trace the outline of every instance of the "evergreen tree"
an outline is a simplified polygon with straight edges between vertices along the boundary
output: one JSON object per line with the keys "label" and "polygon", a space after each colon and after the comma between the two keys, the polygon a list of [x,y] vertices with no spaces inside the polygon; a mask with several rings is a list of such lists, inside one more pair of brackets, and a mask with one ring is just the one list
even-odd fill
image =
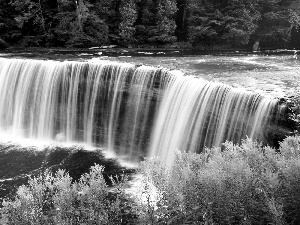
{"label": "evergreen tree", "polygon": [[87,18],[84,23],[84,33],[91,37],[93,40],[93,45],[100,46],[100,45],[104,45],[109,43],[109,17],[111,4],[113,0],[99,0],[94,3],[93,4],[91,0],[88,5],[89,14]]}
{"label": "evergreen tree", "polygon": [[156,23],[154,28],[151,33],[153,37],[149,37],[148,40],[152,43],[164,44],[165,43],[172,43],[176,41],[176,37],[174,35],[176,27],[176,22],[175,24],[174,16],[177,11],[177,7],[175,1],[173,0],[160,0],[162,1],[158,1],[157,8],[156,19]]}
{"label": "evergreen tree", "polygon": [[202,45],[206,45],[211,46],[209,45],[216,44],[219,40],[219,33],[221,32],[224,22],[222,19],[223,16],[220,11],[215,8],[212,2],[206,0],[202,1],[194,0],[188,0],[188,9],[189,13],[188,20],[188,32],[189,32],[188,36],[189,40],[193,45],[197,45],[201,43]]}
{"label": "evergreen tree", "polygon": [[89,1],[85,0],[79,0],[81,1],[73,0],[58,0],[58,9],[57,18],[59,23],[55,30],[58,39],[61,44],[66,44],[70,46],[77,47],[85,47],[96,46],[108,43],[108,29],[103,20],[98,17],[97,11]]}
{"label": "evergreen tree", "polygon": [[291,25],[289,21],[290,16],[289,7],[292,1],[288,0],[260,0],[258,7],[261,14],[261,19],[258,24],[258,29],[255,34],[255,38],[261,41],[262,46],[267,48],[274,47],[279,48],[283,48],[287,47],[287,45],[290,39],[291,31]]}
{"label": "evergreen tree", "polygon": [[222,7],[224,9],[220,11],[223,12],[224,17],[222,18],[224,21],[224,34],[220,37],[232,45],[243,45],[248,44],[251,35],[256,31],[257,27],[258,20],[260,19],[260,14],[254,6],[257,0],[228,0],[226,6]]}
{"label": "evergreen tree", "polygon": [[48,0],[42,0],[13,0],[9,3],[15,7],[16,13],[14,18],[17,23],[19,28],[22,30],[23,36],[23,45],[28,46],[42,46],[49,42],[53,38],[52,36],[51,29],[53,17],[49,9]]}
{"label": "evergreen tree", "polygon": [[12,44],[17,42],[22,38],[22,34],[20,28],[19,28],[17,23],[14,18],[15,18],[16,11],[15,13],[15,7],[10,4],[10,0],[0,0],[0,38],[4,40],[4,42],[12,43]]}
{"label": "evergreen tree", "polygon": [[70,37],[76,36],[76,33],[78,33],[78,28],[76,20],[76,6],[74,1],[72,0],[57,0],[57,10],[56,19],[58,22],[57,27],[56,25],[54,33],[55,32],[57,43],[59,45],[64,45],[72,38]]}
{"label": "evergreen tree", "polygon": [[32,21],[35,26],[36,30],[35,29],[36,33],[41,33],[46,34],[46,25],[43,13],[43,9],[41,0],[39,0],[35,2],[31,0],[12,0],[11,4],[15,7],[18,14],[15,18],[17,22],[19,27],[22,28],[26,22],[27,23],[30,19]]}
{"label": "evergreen tree", "polygon": [[155,25],[155,5],[153,1],[151,0],[141,0],[137,2],[138,16],[135,27],[136,29],[136,33],[135,37],[138,43],[141,44],[148,42],[148,39],[150,35],[150,30],[152,30]]}
{"label": "evergreen tree", "polygon": [[206,45],[222,44],[227,43],[233,46],[237,46],[247,44],[251,36],[257,28],[257,22],[261,16],[254,6],[255,4],[255,0],[229,0],[225,1],[209,0],[198,1],[196,0],[190,0],[188,8],[190,13],[188,20],[189,22],[189,40],[195,45],[199,44]]}
{"label": "evergreen tree", "polygon": [[177,40],[182,41],[187,41],[195,46],[244,46],[250,43],[251,47],[255,41],[260,41],[263,48],[274,48],[287,47],[290,41],[292,31],[295,35],[300,25],[300,0],[55,0],[0,0],[0,38],[7,42],[14,43],[20,41],[25,46],[64,46],[85,47],[105,45],[110,43],[127,46],[134,43],[146,46],[163,46],[168,43],[172,43]]}
{"label": "evergreen tree", "polygon": [[153,45],[159,45],[169,43],[176,41],[176,37],[174,36],[176,27],[175,19],[175,15],[177,11],[177,8],[175,0],[159,0],[155,1],[149,0],[141,0],[139,7],[139,15],[136,26],[137,32],[137,38],[140,43],[150,43]]}
{"label": "evergreen tree", "polygon": [[177,0],[177,6],[178,10],[176,16],[176,35],[179,41],[186,41],[188,36],[187,20],[188,12],[188,0]]}
{"label": "evergreen tree", "polygon": [[292,28],[294,28],[298,29],[300,26],[300,0],[296,0],[294,1],[290,4],[289,9],[290,16],[289,21],[291,25]]}
{"label": "evergreen tree", "polygon": [[137,18],[137,11],[136,4],[134,0],[122,0],[120,8],[121,22],[119,26],[119,34],[123,40],[124,45],[128,45],[134,42],[134,38],[133,36],[135,33],[135,29],[134,24]]}

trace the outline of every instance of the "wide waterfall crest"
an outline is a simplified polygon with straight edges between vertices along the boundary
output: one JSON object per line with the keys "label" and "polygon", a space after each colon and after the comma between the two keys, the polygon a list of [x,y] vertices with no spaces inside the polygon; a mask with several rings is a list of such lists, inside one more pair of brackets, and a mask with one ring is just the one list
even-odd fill
{"label": "wide waterfall crest", "polygon": [[0,131],[18,137],[51,141],[60,136],[60,141],[73,142],[81,142],[103,147],[120,155],[126,156],[127,160],[137,160],[142,156],[150,156],[157,155],[166,161],[174,159],[174,150],[179,149],[184,151],[199,152],[205,147],[219,146],[226,140],[238,142],[246,136],[263,141],[265,135],[264,131],[273,113],[277,100],[255,93],[237,90],[226,85],[209,82],[199,78],[185,76],[181,73],[164,69],[145,66],[138,67],[130,64],[99,60],[86,62],[33,60],[23,59],[12,59],[0,58]]}

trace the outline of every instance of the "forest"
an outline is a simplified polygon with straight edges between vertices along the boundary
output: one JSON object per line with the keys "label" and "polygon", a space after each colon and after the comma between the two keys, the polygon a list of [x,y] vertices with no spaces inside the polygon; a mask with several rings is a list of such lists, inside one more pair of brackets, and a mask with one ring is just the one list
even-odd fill
{"label": "forest", "polygon": [[300,48],[300,33],[298,29],[300,25],[300,0],[0,0],[0,46],[41,47],[66,47],[81,48],[114,45],[119,47],[140,48],[187,48],[212,49],[243,48],[252,47],[257,40],[262,48]]}

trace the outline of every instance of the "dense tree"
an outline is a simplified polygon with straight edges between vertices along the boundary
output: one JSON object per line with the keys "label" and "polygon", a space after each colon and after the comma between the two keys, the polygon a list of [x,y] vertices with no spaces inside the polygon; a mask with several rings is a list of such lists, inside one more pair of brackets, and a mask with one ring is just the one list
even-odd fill
{"label": "dense tree", "polygon": [[137,18],[137,11],[136,4],[134,0],[122,0],[120,8],[121,22],[119,26],[119,34],[123,40],[124,45],[128,45],[134,42],[134,38],[133,36],[135,33],[135,29],[134,24]]}
{"label": "dense tree", "polygon": [[[102,31],[99,33],[101,37],[102,43],[108,43],[110,38],[109,37],[110,33],[114,33],[113,27],[115,26],[115,21],[113,18],[117,17],[115,9],[113,8],[114,4],[114,0],[94,0],[94,2],[90,1],[92,5],[91,9],[93,12],[94,18],[94,22],[98,24],[98,28]],[[111,27],[113,29],[110,31]]]}
{"label": "dense tree", "polygon": [[151,34],[153,36],[147,39],[152,43],[164,44],[165,43],[172,43],[176,41],[176,37],[174,35],[176,27],[174,16],[177,10],[176,2],[173,0],[161,0],[157,2],[156,13],[156,18],[155,25],[153,28]]}
{"label": "dense tree", "polygon": [[261,19],[258,24],[258,28],[254,36],[258,41],[259,39],[264,47],[269,47],[273,46],[278,48],[287,47],[287,44],[290,39],[291,31],[290,15],[289,8],[292,0],[260,0],[259,2],[258,9],[261,14]]}
{"label": "dense tree", "polygon": [[10,0],[0,0],[0,38],[7,42],[11,43],[15,43],[19,41],[22,35],[17,23],[14,19],[15,11],[15,7],[9,4]]}
{"label": "dense tree", "polygon": [[289,9],[290,17],[289,21],[291,25],[292,29],[293,27],[297,29],[300,27],[300,0],[296,0],[298,1],[294,1],[290,4]]}
{"label": "dense tree", "polygon": [[223,17],[219,10],[215,9],[213,3],[209,1],[205,1],[189,0],[188,5],[189,14],[188,19],[188,29],[189,33],[188,37],[190,42],[195,45],[201,43],[206,45],[210,45],[218,41],[218,37],[224,23],[221,18]]}
{"label": "dense tree", "polygon": [[108,28],[105,23],[97,14],[98,12],[89,1],[85,0],[79,0],[81,1],[73,0],[58,0],[58,8],[57,19],[59,23],[55,30],[57,36],[60,43],[65,44],[76,47],[90,47],[94,45],[100,45],[108,43]]}
{"label": "dense tree", "polygon": [[171,43],[175,41],[176,37],[174,36],[176,27],[175,20],[175,13],[177,12],[177,8],[175,0],[158,0],[154,1],[150,0],[141,0],[138,5],[139,7],[139,16],[137,20],[137,26],[136,24],[137,34],[137,40],[141,43],[150,43],[153,45],[159,45],[167,43]]}
{"label": "dense tree", "polygon": [[89,2],[87,1],[84,2],[84,0],[75,0],[76,10],[77,23],[79,30],[79,32],[83,32],[83,26],[84,22],[88,19],[89,15],[90,15],[88,7],[90,6]]}
{"label": "dense tree", "polygon": [[255,31],[257,28],[257,23],[260,18],[260,13],[256,10],[254,6],[257,0],[227,0],[227,4],[221,7],[220,11],[224,16],[223,18],[224,24],[223,32],[225,33],[220,37],[228,43],[235,45],[248,44],[250,37]]}
{"label": "dense tree", "polygon": [[29,0],[11,0],[10,4],[15,7],[16,13],[15,18],[14,18],[18,26],[21,30],[24,37],[23,42],[27,43],[24,45],[31,45],[36,46],[43,45],[51,39],[51,22],[52,20],[48,5],[46,0],[35,0],[37,1]]}
{"label": "dense tree", "polygon": [[[63,46],[84,47],[99,46],[111,43],[123,46],[135,45],[140,46],[165,46],[169,43],[173,44],[176,40],[187,42],[199,47],[237,47],[252,46],[255,41],[260,41],[261,45],[267,48],[287,47],[291,40],[291,36],[296,34],[300,24],[300,0],[55,0],[0,0],[0,38],[11,44],[19,43],[24,46]],[[292,42],[299,42],[294,37]]]}
{"label": "dense tree", "polygon": [[177,7],[178,9],[176,19],[176,23],[177,27],[176,32],[176,36],[177,36],[179,41],[182,40],[187,40],[188,35],[187,37],[188,32],[187,25],[188,6],[188,0],[177,0]]}
{"label": "dense tree", "polygon": [[137,4],[138,12],[138,16],[136,24],[136,33],[135,37],[137,41],[137,43],[145,43],[150,35],[150,30],[152,30],[155,25],[155,11],[154,13],[155,6],[154,2],[151,0],[140,0]]}
{"label": "dense tree", "polygon": [[39,0],[35,2],[31,0],[12,0],[11,4],[16,7],[17,12],[19,12],[19,15],[14,18],[17,22],[19,27],[22,28],[30,19],[35,26],[37,30],[35,31],[38,33],[42,32],[40,33],[46,34],[46,24],[44,16],[42,4],[41,0]]}
{"label": "dense tree", "polygon": [[58,23],[54,31],[55,34],[57,38],[57,41],[59,45],[63,45],[67,43],[71,38],[72,37],[76,36],[75,33],[80,32],[78,29],[78,25],[76,19],[76,6],[74,1],[70,0],[57,0],[57,12],[55,20],[59,22]]}
{"label": "dense tree", "polygon": [[256,24],[260,16],[254,6],[256,0],[228,0],[224,1],[210,0],[196,1],[198,0],[190,0],[188,7],[190,14],[189,19],[189,40],[194,44],[205,44],[209,45],[214,44],[220,44],[226,42],[234,46],[238,45],[247,44],[251,36],[255,31],[257,27]]}

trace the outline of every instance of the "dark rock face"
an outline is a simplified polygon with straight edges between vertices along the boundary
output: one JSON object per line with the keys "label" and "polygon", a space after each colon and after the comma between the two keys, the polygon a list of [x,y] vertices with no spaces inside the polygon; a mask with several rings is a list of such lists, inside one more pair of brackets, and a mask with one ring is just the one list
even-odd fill
{"label": "dark rock face", "polygon": [[283,98],[278,101],[277,108],[274,112],[270,124],[266,129],[266,136],[267,144],[273,147],[278,148],[281,141],[288,136],[296,135],[299,134],[300,130],[300,108],[299,103],[297,103],[295,99],[285,99]]}

